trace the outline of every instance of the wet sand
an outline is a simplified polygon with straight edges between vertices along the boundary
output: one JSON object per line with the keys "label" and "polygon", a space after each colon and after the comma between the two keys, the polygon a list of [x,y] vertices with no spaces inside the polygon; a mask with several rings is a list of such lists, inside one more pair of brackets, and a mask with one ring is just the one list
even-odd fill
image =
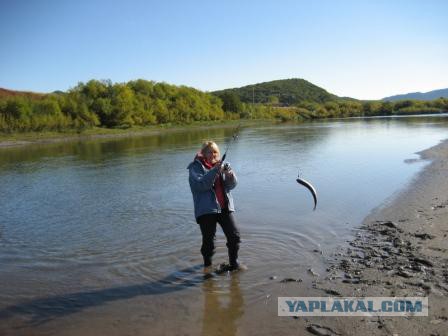
{"label": "wet sand", "polygon": [[314,335],[448,335],[448,237],[448,192],[448,140],[437,145],[420,153],[422,159],[430,160],[430,164],[401,192],[389,203],[375,210],[366,218],[349,247],[336,252],[334,264],[327,269],[328,273],[322,280],[317,279],[314,284],[314,289],[321,288],[340,296],[369,296],[373,297],[416,296],[429,296],[429,317],[331,317],[299,318],[297,323]]}

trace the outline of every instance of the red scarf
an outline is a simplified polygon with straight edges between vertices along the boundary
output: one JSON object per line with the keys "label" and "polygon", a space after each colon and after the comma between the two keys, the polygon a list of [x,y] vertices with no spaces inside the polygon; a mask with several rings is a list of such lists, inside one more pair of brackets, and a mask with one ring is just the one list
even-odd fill
{"label": "red scarf", "polygon": [[[215,193],[221,209],[225,209],[227,208],[227,204],[224,190],[223,181],[221,174],[218,174],[214,184]],[[214,165],[206,160],[203,156],[198,154],[197,157],[201,162],[207,169],[211,169],[215,166]]]}

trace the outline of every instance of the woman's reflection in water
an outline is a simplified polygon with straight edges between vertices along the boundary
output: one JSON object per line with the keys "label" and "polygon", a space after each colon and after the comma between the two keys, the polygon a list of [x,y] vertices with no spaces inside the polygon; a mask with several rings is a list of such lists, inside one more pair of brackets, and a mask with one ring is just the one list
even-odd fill
{"label": "woman's reflection in water", "polygon": [[[203,336],[218,335],[236,335],[237,331],[236,321],[243,315],[243,310],[244,300],[240,290],[239,281],[239,274],[235,273],[228,276],[206,279],[203,284],[204,300],[204,312],[202,334]],[[222,283],[229,284],[229,287],[222,287]]]}

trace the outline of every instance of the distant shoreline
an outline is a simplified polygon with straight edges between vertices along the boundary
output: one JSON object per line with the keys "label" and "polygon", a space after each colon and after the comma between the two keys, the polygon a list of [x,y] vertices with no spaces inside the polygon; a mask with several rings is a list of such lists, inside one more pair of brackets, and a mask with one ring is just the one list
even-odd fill
{"label": "distant shoreline", "polygon": [[158,134],[177,132],[187,130],[217,128],[230,128],[235,127],[239,124],[248,126],[267,122],[271,123],[274,121],[258,120],[228,120],[230,121],[208,122],[203,122],[186,125],[170,125],[142,127],[137,127],[126,129],[117,129],[97,128],[91,129],[78,133],[73,131],[61,132],[33,132],[9,134],[0,134],[0,149],[5,148],[19,147],[36,144],[49,144],[66,142],[79,141],[98,139],[115,139],[141,136],[160,135]]}
{"label": "distant shoreline", "polygon": [[[258,119],[244,120],[238,120],[196,122],[191,124],[179,125],[164,125],[141,127],[134,127],[125,129],[95,128],[86,130],[79,133],[73,130],[60,132],[53,132],[49,131],[41,132],[36,132],[14,133],[10,134],[0,133],[0,149],[38,144],[46,144],[75,141],[80,141],[98,139],[108,139],[156,135],[164,133],[177,132],[189,129],[196,129],[217,128],[221,127],[228,128],[235,127],[239,124],[246,126],[251,126],[263,124],[268,124],[285,123],[281,121],[269,119]],[[436,116],[448,116],[448,112],[439,114],[400,115],[371,116],[323,119],[315,119],[312,121],[326,121],[330,120],[335,121],[339,120],[362,119],[389,118],[406,118]]]}

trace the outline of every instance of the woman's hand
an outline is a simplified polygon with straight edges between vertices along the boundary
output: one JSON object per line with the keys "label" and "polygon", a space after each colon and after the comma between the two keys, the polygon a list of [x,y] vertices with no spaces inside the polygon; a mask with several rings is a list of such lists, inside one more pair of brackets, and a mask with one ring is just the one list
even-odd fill
{"label": "woman's hand", "polygon": [[227,179],[228,178],[232,178],[234,175],[233,171],[229,163],[224,163],[226,164],[222,165],[223,169],[222,167],[224,173]]}

